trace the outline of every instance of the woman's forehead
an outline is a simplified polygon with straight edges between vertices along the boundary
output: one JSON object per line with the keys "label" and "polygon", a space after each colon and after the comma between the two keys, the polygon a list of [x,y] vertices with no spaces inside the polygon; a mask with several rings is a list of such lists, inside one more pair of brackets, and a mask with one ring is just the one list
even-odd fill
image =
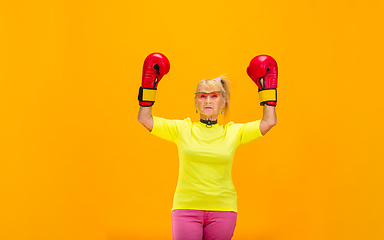
{"label": "woman's forehead", "polygon": [[206,93],[210,92],[214,92],[219,91],[221,90],[216,87],[208,86],[202,86],[200,87],[198,92],[208,92]]}

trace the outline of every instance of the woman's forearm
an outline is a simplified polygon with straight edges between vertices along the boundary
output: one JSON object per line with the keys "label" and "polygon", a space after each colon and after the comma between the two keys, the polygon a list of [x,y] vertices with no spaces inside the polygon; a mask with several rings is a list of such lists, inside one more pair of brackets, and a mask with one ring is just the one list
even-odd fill
{"label": "woman's forearm", "polygon": [[263,108],[263,118],[260,123],[260,130],[263,135],[265,135],[271,128],[277,124],[277,120],[275,107],[274,106],[270,106],[265,104]]}
{"label": "woman's forearm", "polygon": [[152,108],[153,107],[144,107],[140,106],[138,117],[138,121],[145,127],[150,131],[152,131],[153,125]]}

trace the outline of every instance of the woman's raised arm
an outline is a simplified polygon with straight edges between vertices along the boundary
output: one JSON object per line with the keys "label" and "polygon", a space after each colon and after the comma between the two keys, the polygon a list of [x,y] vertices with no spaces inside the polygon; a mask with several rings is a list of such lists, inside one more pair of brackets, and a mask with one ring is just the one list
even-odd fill
{"label": "woman's raised arm", "polygon": [[255,83],[258,86],[260,103],[263,107],[263,118],[260,123],[260,131],[264,136],[271,128],[277,124],[277,121],[275,108],[277,104],[277,82],[278,72],[277,63],[274,58],[268,55],[258,55],[252,59],[247,69],[247,73],[249,76]]}
{"label": "woman's raised arm", "polygon": [[140,107],[138,117],[138,121],[145,127],[150,131],[152,131],[153,127],[152,107],[155,101],[155,97],[157,89],[158,84],[162,77],[169,72],[170,68],[170,63],[166,56],[160,53],[152,53],[146,57],[143,66],[142,84],[139,90],[138,98]]}

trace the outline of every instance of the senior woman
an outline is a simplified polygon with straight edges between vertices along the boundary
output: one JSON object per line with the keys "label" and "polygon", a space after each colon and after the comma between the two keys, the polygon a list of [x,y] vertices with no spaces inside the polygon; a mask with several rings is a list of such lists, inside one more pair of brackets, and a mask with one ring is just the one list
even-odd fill
{"label": "senior woman", "polygon": [[174,240],[231,240],[236,225],[237,213],[237,195],[232,181],[231,170],[236,148],[264,136],[276,123],[276,112],[277,64],[273,58],[267,55],[260,55],[252,59],[247,69],[247,73],[259,88],[260,103],[263,107],[263,119],[243,124],[236,124],[232,122],[222,125],[217,122],[218,115],[229,111],[230,95],[228,80],[223,76],[213,79],[205,79],[199,82],[196,89],[195,98],[196,112],[200,112],[200,122],[192,122],[190,118],[182,120],[171,120],[152,116],[152,107],[154,103],[157,86],[162,77],[169,72],[170,64],[167,58],[161,53],[149,54],[144,62],[142,84],[139,91],[139,97],[140,108],[137,120],[153,134],[159,137],[173,142],[177,145],[179,154],[179,172],[178,181],[174,197],[172,211],[172,234]]}

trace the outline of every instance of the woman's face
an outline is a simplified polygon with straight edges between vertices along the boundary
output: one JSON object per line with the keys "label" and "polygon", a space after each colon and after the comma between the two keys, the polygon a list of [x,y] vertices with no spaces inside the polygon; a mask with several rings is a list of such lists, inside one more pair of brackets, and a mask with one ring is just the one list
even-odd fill
{"label": "woman's face", "polygon": [[195,100],[195,105],[198,110],[199,110],[201,117],[201,119],[208,120],[217,120],[217,117],[220,112],[220,111],[225,105],[225,101],[220,90],[213,88],[209,89],[205,87],[201,87],[196,95]]}

